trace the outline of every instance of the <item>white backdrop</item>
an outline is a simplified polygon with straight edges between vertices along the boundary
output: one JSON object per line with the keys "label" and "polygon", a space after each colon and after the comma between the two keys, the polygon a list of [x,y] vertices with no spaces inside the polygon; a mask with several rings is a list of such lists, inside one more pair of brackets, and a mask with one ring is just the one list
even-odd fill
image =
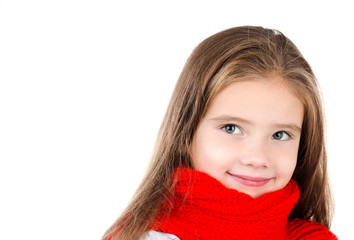
{"label": "white backdrop", "polygon": [[148,163],[157,132],[176,81],[188,56],[196,45],[210,35],[227,28],[243,25],[259,25],[280,30],[294,42],[313,67],[322,87],[327,117],[330,176],[336,202],[336,212],[332,229],[340,239],[353,239],[352,222],[354,196],[352,192],[354,160],[353,153],[354,96],[353,91],[353,17],[349,1],[219,1],[128,1],[106,0],[0,0],[0,220],[0,239],[98,239],[113,222],[126,205],[139,183]]}

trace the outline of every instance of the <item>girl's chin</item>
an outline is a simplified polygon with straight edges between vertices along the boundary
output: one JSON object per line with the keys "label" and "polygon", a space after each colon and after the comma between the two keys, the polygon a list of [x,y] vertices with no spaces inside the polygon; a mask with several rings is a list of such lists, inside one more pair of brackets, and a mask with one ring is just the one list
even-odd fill
{"label": "girl's chin", "polygon": [[230,186],[224,185],[228,188],[236,190],[239,192],[246,194],[255,199],[269,192],[271,192],[264,189],[246,189],[241,187],[233,186],[228,185]]}

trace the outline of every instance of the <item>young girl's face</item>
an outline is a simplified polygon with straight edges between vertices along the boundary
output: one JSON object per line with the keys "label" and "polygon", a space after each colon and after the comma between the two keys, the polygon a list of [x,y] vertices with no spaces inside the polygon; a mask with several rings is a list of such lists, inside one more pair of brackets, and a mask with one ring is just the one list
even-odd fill
{"label": "young girl's face", "polygon": [[206,173],[215,178],[228,188],[235,189],[256,198],[266,193],[280,190],[289,182],[295,169],[304,112],[303,104],[288,88],[282,79],[276,77],[267,79],[254,79],[233,83],[218,93],[205,116],[201,121],[194,136],[191,147],[192,151],[192,162],[195,169]]}

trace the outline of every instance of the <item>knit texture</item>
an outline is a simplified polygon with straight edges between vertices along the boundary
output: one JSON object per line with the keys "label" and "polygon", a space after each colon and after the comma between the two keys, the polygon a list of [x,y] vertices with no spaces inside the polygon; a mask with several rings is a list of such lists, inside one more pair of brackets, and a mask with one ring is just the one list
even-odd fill
{"label": "knit texture", "polygon": [[337,240],[337,237],[322,225],[316,222],[313,222],[302,219],[294,219],[288,223],[288,239],[299,239],[303,240],[318,239],[322,239],[326,240],[329,239],[333,240]]}
{"label": "knit texture", "polygon": [[286,187],[278,191],[265,194],[255,199],[248,195],[233,189],[228,189],[215,179],[204,173],[189,169],[185,168],[175,170],[174,179],[176,184],[173,197],[163,205],[160,212],[151,226],[151,229],[167,233],[174,234],[182,240],[189,240],[196,239],[200,240],[237,239],[306,239],[308,233],[312,233],[317,237],[311,239],[337,239],[326,228],[319,224],[303,220],[295,221],[290,222],[288,227],[288,215],[297,201],[299,196],[299,190],[295,181],[291,180]]}

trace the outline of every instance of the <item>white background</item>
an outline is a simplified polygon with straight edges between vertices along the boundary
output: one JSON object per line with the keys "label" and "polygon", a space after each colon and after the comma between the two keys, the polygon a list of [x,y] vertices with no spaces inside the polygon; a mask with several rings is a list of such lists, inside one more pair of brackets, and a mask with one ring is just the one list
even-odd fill
{"label": "white background", "polygon": [[348,1],[176,1],[129,1],[97,0],[0,0],[0,221],[0,239],[98,239],[113,222],[126,205],[139,183],[149,160],[156,135],[175,83],[188,56],[196,45],[210,35],[227,28],[243,25],[259,25],[280,30],[295,43],[312,66],[321,84],[327,116],[329,163],[330,176],[336,202],[336,212],[332,229],[340,239],[354,239],[352,227],[353,205],[353,169],[354,165],[353,148],[354,97],[353,90],[353,13]]}

